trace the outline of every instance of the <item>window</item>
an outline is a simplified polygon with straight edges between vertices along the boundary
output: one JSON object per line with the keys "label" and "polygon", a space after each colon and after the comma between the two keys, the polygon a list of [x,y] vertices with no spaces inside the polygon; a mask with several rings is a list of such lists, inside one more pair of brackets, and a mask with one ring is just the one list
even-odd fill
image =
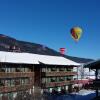
{"label": "window", "polygon": [[20,85],[20,79],[15,79],[15,85]]}
{"label": "window", "polygon": [[56,77],[52,77],[51,80],[51,82],[56,82]]}
{"label": "window", "polygon": [[21,71],[20,68],[16,68],[16,72],[20,72]]}
{"label": "window", "polygon": [[11,83],[10,81],[11,86],[14,86],[14,79],[11,79]]}
{"label": "window", "polygon": [[47,68],[47,71],[50,72],[51,72],[51,68]]}
{"label": "window", "polygon": [[42,72],[46,72],[46,68],[42,68]]}
{"label": "window", "polygon": [[66,79],[68,81],[72,79],[72,76],[67,76]]}
{"label": "window", "polygon": [[0,80],[0,86],[4,86],[3,80]]}
{"label": "window", "polygon": [[25,84],[29,84],[30,82],[29,78],[26,78],[25,80]]}
{"label": "window", "polygon": [[51,78],[47,78],[47,83],[51,82]]}
{"label": "window", "polygon": [[59,81],[64,81],[66,79],[63,77],[59,77]]}
{"label": "window", "polygon": [[5,72],[5,68],[0,68],[0,72]]}
{"label": "window", "polygon": [[59,68],[59,71],[64,71],[66,69],[64,68]]}
{"label": "window", "polygon": [[56,71],[58,69],[54,68],[51,68],[51,71]]}
{"label": "window", "polygon": [[67,68],[67,71],[72,71],[72,68]]}
{"label": "window", "polygon": [[42,78],[42,83],[46,83],[46,78]]}

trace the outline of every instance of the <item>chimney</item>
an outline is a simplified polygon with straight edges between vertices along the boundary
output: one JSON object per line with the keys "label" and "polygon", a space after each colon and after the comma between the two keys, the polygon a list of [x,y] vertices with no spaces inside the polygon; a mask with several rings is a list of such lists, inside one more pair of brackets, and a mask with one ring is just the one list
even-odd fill
{"label": "chimney", "polygon": [[59,50],[62,55],[66,54],[65,53],[65,48],[60,48]]}

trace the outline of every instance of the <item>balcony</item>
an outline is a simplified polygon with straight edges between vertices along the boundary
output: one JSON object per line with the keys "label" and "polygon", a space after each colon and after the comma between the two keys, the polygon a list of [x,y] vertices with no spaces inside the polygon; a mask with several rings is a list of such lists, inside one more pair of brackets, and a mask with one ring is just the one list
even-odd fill
{"label": "balcony", "polygon": [[41,86],[45,88],[58,86],[62,86],[66,85],[71,84],[71,81],[64,81],[60,82],[53,82],[41,84],[43,85]]}
{"label": "balcony", "polygon": [[15,92],[20,91],[27,90],[33,87],[31,84],[26,84],[28,85],[18,85],[11,87],[4,86],[0,87],[0,93]]}
{"label": "balcony", "polygon": [[24,77],[33,77],[34,76],[34,72],[0,72],[0,78],[11,78]]}
{"label": "balcony", "polygon": [[73,75],[77,75],[77,72],[64,72],[60,71],[62,72],[43,72],[42,75],[43,77],[50,76],[64,76]]}

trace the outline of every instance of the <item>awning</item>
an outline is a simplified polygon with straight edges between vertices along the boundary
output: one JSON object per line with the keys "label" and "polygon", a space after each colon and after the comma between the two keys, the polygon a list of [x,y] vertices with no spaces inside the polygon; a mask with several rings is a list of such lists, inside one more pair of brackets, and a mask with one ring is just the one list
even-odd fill
{"label": "awning", "polygon": [[43,55],[28,53],[23,53],[9,52],[0,51],[0,62],[16,63],[20,63],[31,64],[40,64],[40,62],[47,65],[69,65],[80,66],[80,64],[66,58],[59,56],[53,56]]}

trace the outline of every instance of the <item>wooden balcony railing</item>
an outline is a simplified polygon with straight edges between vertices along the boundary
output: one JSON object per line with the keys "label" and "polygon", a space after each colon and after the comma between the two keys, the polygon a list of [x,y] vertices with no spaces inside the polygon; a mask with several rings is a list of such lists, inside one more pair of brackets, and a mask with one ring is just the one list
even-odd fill
{"label": "wooden balcony railing", "polygon": [[18,91],[22,91],[30,89],[34,86],[30,84],[26,84],[28,85],[18,85],[10,87],[4,86],[0,87],[0,93],[15,92]]}
{"label": "wooden balcony railing", "polygon": [[73,75],[77,75],[77,72],[64,72],[60,71],[62,72],[44,72],[43,71],[42,76],[62,76]]}
{"label": "wooden balcony railing", "polygon": [[71,81],[64,81],[60,82],[54,82],[46,83],[42,84],[43,89],[44,88],[51,87],[59,86],[63,86],[66,85],[71,84]]}
{"label": "wooden balcony railing", "polygon": [[11,78],[24,77],[33,77],[34,76],[34,72],[0,72],[0,78]]}

